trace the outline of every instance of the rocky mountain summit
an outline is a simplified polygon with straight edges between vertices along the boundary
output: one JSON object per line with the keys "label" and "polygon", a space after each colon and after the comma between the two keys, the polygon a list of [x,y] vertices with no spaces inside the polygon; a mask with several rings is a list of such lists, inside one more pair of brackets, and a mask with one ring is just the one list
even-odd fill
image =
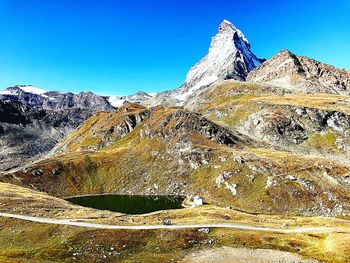
{"label": "rocky mountain summit", "polygon": [[304,56],[297,56],[288,50],[284,50],[265,62],[259,67],[249,73],[247,80],[258,83],[265,83],[285,88],[293,91],[305,93],[323,93],[345,95],[350,95],[350,71],[346,70],[338,69],[334,67]]}

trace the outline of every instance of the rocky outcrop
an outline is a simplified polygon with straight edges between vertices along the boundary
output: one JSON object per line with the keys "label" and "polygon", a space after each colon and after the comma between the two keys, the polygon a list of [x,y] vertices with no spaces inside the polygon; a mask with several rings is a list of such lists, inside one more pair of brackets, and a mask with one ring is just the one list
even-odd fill
{"label": "rocky outcrop", "polygon": [[350,129],[350,117],[343,113],[335,111],[329,111],[304,107],[284,106],[265,106],[267,107],[251,114],[249,118],[248,117],[242,128],[259,139],[265,139],[271,143],[282,142],[286,143],[301,144],[310,137],[313,133],[331,130],[344,134]]}
{"label": "rocky outcrop", "polygon": [[101,142],[97,148],[97,149],[101,149],[109,145],[122,138],[135,129],[135,127],[145,119],[149,117],[150,113],[150,111],[149,110],[145,110],[135,114],[131,113],[127,115],[125,115],[122,121],[118,124],[111,127],[103,134],[99,134],[102,138]]}
{"label": "rocky outcrop", "polygon": [[312,93],[324,93],[346,95],[350,95],[350,72],[347,70],[342,70],[306,57],[298,56],[287,50],[283,50],[273,57],[251,72],[250,72],[246,80],[259,83],[265,83],[286,88],[295,92]]}
{"label": "rocky outcrop", "polygon": [[154,132],[157,134],[161,134],[169,136],[179,136],[186,137],[192,132],[198,132],[202,136],[217,143],[222,144],[229,146],[236,145],[240,140],[239,135],[235,135],[230,131],[212,122],[200,115],[200,114],[183,110],[178,110],[166,116],[164,120],[159,124]]}
{"label": "rocky outcrop", "polygon": [[[168,113],[166,108],[161,107],[147,108],[137,104],[126,103],[115,112],[105,113],[110,116],[98,117],[98,114],[92,117],[91,121],[84,125],[62,144],[56,148],[56,152],[89,150],[100,150],[112,144],[133,131],[139,124],[144,123],[139,132],[140,139],[147,137],[152,138],[158,138],[161,140],[171,140],[180,141],[184,140],[186,143],[189,134],[197,133],[207,139],[217,143],[229,146],[248,144],[252,143],[249,139],[236,132],[231,131],[212,122],[198,113],[191,112],[180,108],[173,109]],[[92,140],[94,143],[87,143]],[[109,120],[109,124],[104,122]]]}

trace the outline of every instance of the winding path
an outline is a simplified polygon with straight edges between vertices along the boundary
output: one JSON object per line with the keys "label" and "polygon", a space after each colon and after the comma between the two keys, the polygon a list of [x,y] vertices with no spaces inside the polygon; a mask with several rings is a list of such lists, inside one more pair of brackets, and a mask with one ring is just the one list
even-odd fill
{"label": "winding path", "polygon": [[290,229],[281,229],[277,228],[261,227],[249,225],[237,224],[193,224],[171,225],[113,225],[94,223],[84,222],[78,221],[74,221],[74,219],[60,219],[39,217],[35,217],[23,215],[3,213],[0,213],[0,217],[11,218],[41,223],[75,226],[82,227],[102,229],[127,230],[145,230],[168,229],[182,229],[205,228],[220,228],[239,229],[244,230],[273,232],[286,233],[301,233],[317,231],[318,232],[328,232],[343,231],[339,228],[321,227],[296,228]]}

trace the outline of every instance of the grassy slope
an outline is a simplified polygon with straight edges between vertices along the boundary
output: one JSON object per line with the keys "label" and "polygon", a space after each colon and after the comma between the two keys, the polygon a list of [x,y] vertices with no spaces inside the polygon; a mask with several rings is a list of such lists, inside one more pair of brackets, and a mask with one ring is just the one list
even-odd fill
{"label": "grassy slope", "polygon": [[[336,111],[350,115],[349,105],[350,97],[348,96],[343,96],[327,94],[307,94],[289,93],[284,90],[280,90],[277,88],[259,85],[255,83],[244,83],[232,81],[225,81],[214,88],[203,92],[197,97],[194,99],[202,99],[201,104],[188,107],[199,110],[200,112],[207,113],[214,109],[225,112],[227,119],[223,118],[223,120],[231,119],[234,124],[242,123],[248,115],[254,113],[254,110],[261,109],[261,106],[274,105],[286,105],[291,106],[311,108],[329,111]],[[243,112],[247,113],[242,115]]]}
{"label": "grassy slope", "polygon": [[[349,191],[343,183],[348,175],[348,166],[316,156],[303,156],[284,151],[249,146],[243,141],[232,147],[220,144],[206,138],[196,130],[184,131],[187,119],[171,119],[167,117],[182,110],[174,108],[158,108],[153,110],[150,118],[144,120],[122,138],[111,143],[98,151],[76,151],[78,145],[87,145],[91,148],[97,147],[95,142],[103,140],[106,134],[93,132],[105,126],[107,130],[122,124],[125,116],[139,113],[141,107],[127,111],[122,109],[115,113],[98,113],[87,122],[64,143],[65,153],[38,163],[28,172],[16,172],[16,179],[10,176],[4,181],[18,183],[44,191],[56,196],[67,196],[91,193],[163,194],[201,195],[208,202],[216,205],[236,207],[240,209],[254,212],[313,215],[318,214],[329,214],[336,215],[340,213],[337,209],[341,203],[344,212],[349,211]],[[217,184],[219,176],[227,173],[231,174],[219,185]],[[236,185],[237,194],[233,195],[228,186]],[[62,171],[59,175],[52,175],[55,169]],[[42,175],[34,175],[39,170]],[[146,130],[152,135],[146,136]],[[91,136],[98,139],[91,140]],[[268,185],[269,180],[274,182]]]}
{"label": "grassy slope", "polygon": [[1,212],[28,213],[47,217],[76,218],[90,218],[89,221],[117,224],[159,224],[163,218],[170,218],[174,224],[222,222],[227,223],[239,223],[270,227],[290,227],[327,226],[339,228],[343,230],[332,233],[288,234],[220,229],[213,229],[208,234],[193,230],[163,230],[141,231],[99,230],[76,227],[51,225],[28,222],[14,219],[0,218],[0,261],[5,262],[43,262],[57,262],[70,261],[87,262],[102,260],[109,263],[118,260],[136,262],[170,262],[174,260],[181,260],[186,254],[202,249],[225,246],[259,248],[267,248],[298,253],[306,257],[313,257],[326,262],[344,262],[349,259],[348,255],[350,226],[348,222],[335,220],[330,218],[254,215],[212,206],[205,206],[192,209],[173,210],[154,213],[142,216],[123,216],[113,213],[78,207],[48,195],[12,185],[0,183],[0,192]]}
{"label": "grassy slope", "polygon": [[[161,212],[144,216],[127,216],[109,212],[77,207],[45,194],[7,184],[0,184],[0,200],[2,212],[65,218],[87,218],[93,222],[120,224],[161,224],[164,218],[170,218],[175,224],[192,223],[239,223],[270,227],[281,227],[334,226],[341,227],[343,231],[331,233],[295,234],[285,234],[219,229],[212,229],[208,235],[197,230],[157,231],[134,231],[98,230],[64,226],[46,225],[11,219],[0,219],[0,260],[4,262],[78,261],[82,262],[103,260],[107,261],[166,262],[180,260],[188,253],[205,248],[226,246],[276,249],[298,253],[306,257],[313,257],[326,262],[349,262],[349,223],[321,217],[301,217],[286,215],[265,215],[277,213],[287,214],[314,213],[310,208],[321,204],[326,208],[334,208],[334,203],[325,192],[331,192],[346,208],[349,198],[349,192],[342,180],[348,176],[348,166],[317,156],[305,156],[269,147],[253,147],[243,142],[240,146],[228,147],[207,139],[195,131],[183,135],[179,122],[172,120],[164,126],[165,117],[179,110],[175,108],[156,108],[150,117],[138,124],[133,131],[122,136],[111,134],[111,130],[124,125],[125,118],[131,114],[137,115],[145,111],[143,107],[133,106],[127,110],[115,113],[101,112],[91,118],[58,148],[60,154],[38,163],[24,172],[20,171],[14,175],[2,175],[2,180],[45,191],[55,196],[64,196],[87,193],[115,192],[120,193],[158,193],[199,194],[212,204],[197,208]],[[324,110],[336,109],[347,114],[346,98],[335,96],[306,97],[302,95],[285,95],[277,91],[273,92],[270,88],[251,84],[241,85],[228,83],[228,86],[221,86],[209,93],[203,106],[198,110],[215,122],[231,127],[240,127],[251,114],[264,108],[284,110],[282,106],[289,105],[318,108]],[[306,142],[314,148],[318,147],[327,153],[333,147],[336,134],[331,131],[314,135]],[[237,195],[233,196],[225,186],[215,186],[219,175],[232,172],[232,176],[225,179],[229,185],[236,184]],[[222,207],[229,205],[244,210],[265,213],[256,215]],[[311,182],[314,192],[305,186],[304,182]],[[273,184],[267,187],[270,176],[274,178]],[[144,136],[148,130],[155,136]],[[177,188],[168,187],[175,183],[179,184]],[[192,150],[182,152],[189,145]],[[298,179],[289,180],[288,175]],[[217,111],[223,113],[218,118]],[[55,169],[61,172],[54,175]],[[183,150],[178,151],[176,144]],[[109,143],[103,144],[107,138]]]}
{"label": "grassy slope", "polygon": [[[295,252],[307,257],[312,257],[329,262],[349,262],[349,224],[318,217],[301,217],[265,214],[315,214],[309,207],[317,207],[321,202],[324,208],[335,209],[335,201],[326,193],[331,191],[332,197],[343,204],[344,209],[348,209],[349,191],[344,181],[349,173],[348,166],[319,156],[309,156],[297,154],[271,147],[253,147],[243,142],[240,146],[228,147],[207,139],[194,130],[184,137],[175,120],[171,121],[164,126],[165,117],[179,110],[175,108],[157,108],[150,117],[138,124],[133,131],[122,137],[107,133],[112,129],[123,124],[126,116],[146,111],[143,107],[134,106],[128,110],[115,113],[101,112],[91,118],[57,149],[63,151],[58,155],[36,164],[25,172],[20,171],[14,175],[2,175],[2,180],[45,191],[55,196],[65,196],[86,193],[116,192],[121,193],[156,193],[199,194],[212,204],[198,208],[162,212],[141,217],[132,217],[76,207],[49,196],[3,184],[0,187],[2,211],[35,215],[78,218],[89,217],[93,222],[129,224],[161,223],[164,218],[171,218],[174,223],[206,222],[241,223],[277,227],[287,223],[290,227],[326,225],[343,227],[344,231],[328,234],[323,233],[286,235],[234,230],[216,229],[207,234],[192,230],[170,231],[132,231],[132,235],[127,231],[97,230],[63,226],[45,225],[10,219],[0,219],[0,261],[70,261],[75,257],[80,262],[119,259],[144,262],[179,260],[191,251],[211,247],[230,246],[258,248],[269,248]],[[198,110],[215,122],[230,127],[241,127],[252,113],[265,109],[281,113],[287,112],[285,106],[309,107],[324,110],[335,110],[348,114],[347,97],[320,95],[307,96],[298,94],[290,95],[268,87],[228,82],[207,94],[203,94],[204,104]],[[305,142],[306,147],[315,148],[317,153],[329,154],[334,150],[334,142],[339,134],[331,131],[324,133],[316,133]],[[236,184],[237,195],[233,196],[227,188],[215,186],[218,176],[230,172],[235,174],[226,180],[229,185]],[[243,210],[266,213],[259,216],[222,208],[229,205]],[[190,152],[181,153],[176,147],[184,148],[191,146]],[[161,132],[162,136],[144,136],[149,129],[155,135]],[[267,187],[270,176],[274,178],[273,184]],[[304,184],[311,182],[313,192]],[[60,173],[54,176],[53,171],[58,168]],[[110,142],[106,145],[102,143],[107,137]],[[174,183],[179,185],[171,188]]]}
{"label": "grassy slope", "polygon": [[349,233],[319,234],[296,234],[292,235],[246,231],[215,229],[208,234],[202,233],[196,230],[163,230],[141,231],[105,230],[84,229],[75,227],[46,225],[9,219],[0,219],[1,228],[0,233],[0,261],[5,262],[95,262],[99,261],[108,262],[114,262],[118,260],[125,262],[174,262],[182,259],[186,254],[203,249],[224,246],[274,249],[297,253],[308,258],[315,258],[327,262],[346,262],[350,260],[348,252],[349,248]]}
{"label": "grassy slope", "polygon": [[[274,87],[265,86],[254,83],[243,83],[232,81],[225,81],[214,88],[203,92],[194,98],[187,106],[191,109],[197,110],[210,119],[221,125],[239,130],[251,136],[271,144],[281,146],[285,149],[304,154],[314,154],[322,156],[326,153],[335,160],[340,160],[347,163],[348,157],[348,149],[343,147],[343,144],[348,145],[350,142],[348,138],[349,131],[340,132],[331,128],[324,129],[320,135],[317,125],[311,123],[310,120],[301,118],[296,113],[297,109],[316,110],[328,113],[337,112],[346,116],[350,115],[349,107],[350,97],[326,94],[307,94],[289,93],[288,91]],[[277,131],[279,124],[283,122],[289,122],[293,118],[299,119],[305,126],[310,128],[309,137],[303,144],[296,144],[285,137],[275,142],[272,141],[281,136]],[[258,116],[266,123],[263,134],[256,135],[260,132],[252,125],[249,131],[247,126],[252,116]],[[323,135],[325,133],[330,133],[334,135],[334,141],[329,141]],[[319,116],[315,115],[310,118],[316,118]],[[337,145],[337,141],[344,142]]]}

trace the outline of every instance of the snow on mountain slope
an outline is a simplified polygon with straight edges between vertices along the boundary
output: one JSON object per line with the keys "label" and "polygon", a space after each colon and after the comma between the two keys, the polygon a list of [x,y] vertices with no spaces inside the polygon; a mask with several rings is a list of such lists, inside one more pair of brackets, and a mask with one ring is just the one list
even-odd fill
{"label": "snow on mountain slope", "polygon": [[0,91],[0,95],[16,95],[16,92],[14,91],[5,89],[5,90]]}
{"label": "snow on mountain slope", "polygon": [[18,86],[11,87],[1,91],[0,92],[1,95],[18,95],[21,91],[23,92],[30,93],[38,95],[42,95],[46,93],[47,93],[47,91],[43,89],[34,86],[28,85],[16,85]]}
{"label": "snow on mountain slope", "polygon": [[204,86],[207,86],[213,83],[217,80],[218,80],[217,76],[204,76],[199,82],[192,87],[190,88],[184,93],[174,96],[174,98],[175,98],[182,101],[184,100],[196,90],[197,90]]}
{"label": "snow on mountain slope", "polygon": [[38,94],[36,95],[41,95],[47,92],[46,90],[33,86],[27,85],[29,86],[19,86],[20,89],[25,92],[29,93]]}
{"label": "snow on mountain slope", "polygon": [[108,99],[109,103],[113,106],[115,107],[119,107],[122,106],[125,101],[126,101],[139,104],[157,95],[157,93],[149,93],[151,94],[141,91],[131,95],[125,96],[109,96]]}
{"label": "snow on mountain slope", "polygon": [[18,95],[18,94],[20,91],[28,93],[30,93],[38,95],[42,95],[48,92],[45,90],[34,86],[28,85],[20,85],[13,87],[0,91],[1,96],[2,95]]}
{"label": "snow on mountain slope", "polygon": [[117,107],[117,108],[121,106],[122,106],[125,101],[125,99],[123,99],[123,96],[109,96],[108,101],[113,107]]}

